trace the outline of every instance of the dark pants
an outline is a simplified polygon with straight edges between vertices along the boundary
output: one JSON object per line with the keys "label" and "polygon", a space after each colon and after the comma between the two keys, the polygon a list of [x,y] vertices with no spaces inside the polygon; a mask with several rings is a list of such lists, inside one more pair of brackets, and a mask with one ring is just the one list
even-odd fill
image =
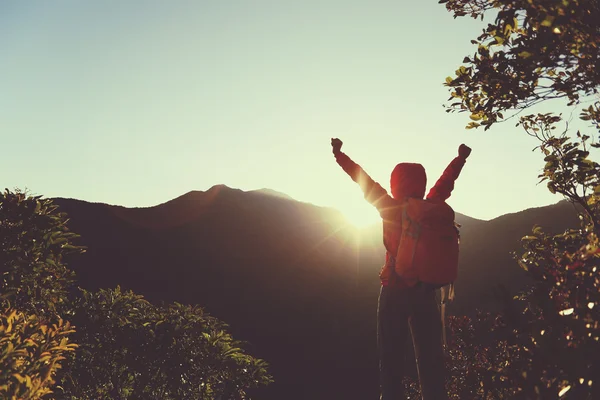
{"label": "dark pants", "polygon": [[407,338],[410,328],[423,400],[444,400],[448,398],[444,385],[445,375],[444,356],[442,342],[442,327],[439,309],[435,299],[435,290],[418,285],[412,288],[403,289],[387,286],[382,287],[379,299],[378,314],[378,347],[379,351],[381,400],[398,400],[405,399],[403,381],[405,374],[404,363],[407,346]]}

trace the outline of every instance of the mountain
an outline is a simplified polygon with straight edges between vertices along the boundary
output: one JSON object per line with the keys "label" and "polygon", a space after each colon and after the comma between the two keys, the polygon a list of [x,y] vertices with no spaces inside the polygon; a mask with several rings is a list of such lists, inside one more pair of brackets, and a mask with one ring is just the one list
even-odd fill
{"label": "mountain", "polygon": [[341,350],[350,346],[354,336],[346,334],[358,321],[352,307],[356,290],[356,276],[347,272],[357,256],[357,232],[337,211],[258,192],[246,192],[218,185],[205,192],[192,192],[155,207],[133,209],[58,198],[56,202],[70,217],[69,228],[82,235],[79,243],[88,246],[88,253],[70,260],[82,287],[94,289],[119,285],[145,295],[150,300],[201,304],[207,311],[230,324],[233,336],[251,342],[250,352],[271,362],[277,384],[266,394],[258,393],[258,398],[291,398],[309,398],[315,387],[327,389],[329,382],[344,384],[344,376],[327,376],[327,361],[354,357],[341,355]]}
{"label": "mountain", "polygon": [[284,193],[280,192],[267,188],[257,190],[249,192],[252,193],[259,193],[261,194],[268,195],[285,199],[290,200],[294,200],[292,197]]}
{"label": "mountain", "polygon": [[492,292],[495,286],[502,285],[514,293],[525,288],[530,281],[527,275],[517,264],[510,253],[514,251],[518,255],[522,254],[520,240],[524,236],[531,232],[534,225],[540,225],[547,233],[556,234],[568,228],[577,227],[578,223],[577,213],[572,204],[562,201],[553,205],[528,209],[520,212],[504,215],[486,222],[472,225],[466,223],[461,230],[461,250],[459,276],[456,286],[456,300],[450,310],[458,314],[472,314],[474,304],[481,308],[491,310],[497,310],[500,305]]}
{"label": "mountain", "polygon": [[[200,304],[211,314],[227,322],[235,338],[248,341],[250,353],[269,361],[276,383],[255,396],[260,399],[373,399],[377,392],[377,368],[375,330],[379,270],[384,259],[380,224],[359,231],[350,225],[339,211],[296,201],[285,195],[269,190],[246,192],[219,184],[205,192],[194,191],[154,207],[128,208],[61,198],[54,200],[70,217],[69,228],[82,235],[78,243],[89,247],[87,252],[68,261],[77,273],[79,285],[91,290],[119,285],[145,295],[149,300]],[[513,291],[525,284],[524,275],[508,253],[519,248],[518,240],[536,223],[556,232],[578,223],[570,204],[562,202],[552,206],[528,210],[483,222],[457,213],[457,220],[461,225],[461,260],[456,300],[449,311],[457,313],[473,313],[473,306],[493,308],[496,304],[490,293],[495,284],[505,284]]]}

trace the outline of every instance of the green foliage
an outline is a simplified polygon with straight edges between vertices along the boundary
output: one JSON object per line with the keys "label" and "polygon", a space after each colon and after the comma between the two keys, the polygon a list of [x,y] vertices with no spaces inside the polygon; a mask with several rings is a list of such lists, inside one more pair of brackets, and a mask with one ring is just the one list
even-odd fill
{"label": "green foliage", "polygon": [[217,319],[206,314],[200,307],[175,304],[164,306],[155,306],[133,292],[123,292],[118,288],[114,290],[104,290],[94,293],[84,291],[74,306],[74,321],[78,327],[75,339],[80,346],[76,360],[65,367],[62,385],[66,399],[110,398],[115,399],[210,399],[216,398],[237,399],[247,399],[247,389],[269,384],[272,378],[267,374],[265,362],[245,354],[240,343],[225,332],[226,325]]}
{"label": "green foliage", "polygon": [[79,247],[73,246],[71,240],[77,236],[67,231],[65,215],[58,213],[50,200],[32,197],[20,192],[0,192],[0,271],[2,275],[0,282],[0,387],[0,397],[10,399],[38,399],[50,393],[55,381],[55,376],[65,355],[73,353],[76,346],[69,341],[74,331],[69,322],[65,322],[58,316],[68,308],[67,291],[73,280],[73,274],[63,263],[64,255],[84,251]]}
{"label": "green foliage", "polygon": [[529,115],[521,118],[520,124],[524,127],[527,133],[541,141],[539,148],[545,156],[545,164],[543,173],[539,176],[542,182],[547,181],[549,192],[561,194],[574,203],[582,207],[586,211],[582,216],[589,225],[599,227],[600,205],[597,197],[600,193],[600,165],[589,158],[590,148],[599,146],[593,142],[590,146],[590,136],[576,132],[576,141],[571,140],[566,134],[556,137],[552,135],[555,125],[562,119],[549,113],[545,114]]}
{"label": "green foliage", "polygon": [[580,207],[581,226],[558,235],[548,235],[536,226],[531,235],[523,238],[524,253],[518,258],[519,263],[534,279],[534,286],[518,298],[524,304],[523,311],[514,326],[515,342],[521,351],[520,355],[504,372],[519,389],[520,398],[547,398],[559,395],[565,399],[591,399],[600,397],[600,359],[600,314],[598,308],[600,304],[600,247],[598,238],[600,215],[600,194],[598,190],[600,166],[588,158],[588,136],[577,133],[578,142],[574,143],[565,136],[557,138],[549,134],[554,119],[547,114],[526,120],[524,126],[530,133],[535,125],[539,129],[533,134],[541,140],[540,150],[544,153],[546,164],[541,179],[548,182],[549,191],[561,194]]}
{"label": "green foliage", "polygon": [[[511,382],[499,373],[518,356],[517,350],[507,339],[507,325],[502,316],[479,312],[475,319],[464,316],[450,316],[447,321],[447,329],[453,333],[448,338],[448,346],[445,354],[448,373],[446,383],[449,398],[453,400],[471,399],[484,400],[513,399],[516,392]],[[409,380],[406,382],[408,399],[420,399],[420,390],[417,382]]]}
{"label": "green foliage", "polygon": [[[78,399],[108,398],[113,399],[246,399],[248,389],[268,384],[272,381],[265,362],[244,353],[239,342],[226,333],[224,322],[205,314],[200,307],[175,304],[157,307],[151,304],[138,295],[120,290],[102,290],[97,293],[84,291],[68,296],[73,287],[74,273],[64,264],[64,257],[85,251],[82,247],[74,246],[72,240],[78,236],[68,231],[66,215],[58,212],[52,201],[7,190],[0,195],[0,305],[4,311],[0,315],[0,397],[13,400],[49,398]],[[62,317],[70,318],[68,323]]]}
{"label": "green foliage", "polygon": [[497,375],[498,370],[509,363],[515,355],[509,343],[502,337],[506,325],[500,316],[493,316],[488,313],[478,313],[476,320],[466,317],[449,317],[448,328],[454,333],[450,338],[446,355],[449,374],[447,386],[451,399],[484,399],[489,400],[513,398],[514,388]]}
{"label": "green foliage", "polygon": [[64,359],[66,354],[74,351],[77,345],[70,343],[69,337],[73,332],[69,323],[59,319],[57,323],[50,325],[43,323],[36,315],[27,315],[12,309],[5,309],[0,316],[0,395],[2,399],[20,400],[39,399],[52,392],[51,388],[55,382],[54,378],[57,371],[60,367],[60,361]]}
{"label": "green foliage", "polygon": [[[598,385],[600,381],[600,342],[600,316],[598,312],[600,301],[600,249],[598,245],[598,235],[585,229],[568,231],[560,235],[550,236],[538,229],[532,237],[524,240],[525,252],[519,262],[536,278],[536,282],[530,291],[519,297],[525,304],[523,316],[515,328],[521,337],[520,344],[524,350],[518,363],[513,364],[508,372],[513,372],[512,377],[521,375],[521,379],[513,380],[523,392],[522,398],[548,398],[566,389],[564,399],[594,399],[600,396]],[[527,340],[530,345],[525,347]]]}
{"label": "green foliage", "polygon": [[483,19],[485,15],[493,13],[496,17],[472,43],[476,48],[474,55],[463,58],[464,65],[457,69],[454,77],[448,77],[445,84],[451,88],[451,102],[446,111],[470,112],[472,121],[466,128],[484,126],[486,130],[494,123],[503,119],[505,110],[521,110],[546,100],[557,98],[567,98],[570,104],[577,104],[582,96],[599,93],[600,73],[597,67],[600,63],[600,2],[596,0],[440,0],[455,17],[466,16]]}
{"label": "green foliage", "polygon": [[21,311],[38,315],[53,316],[61,313],[67,305],[67,292],[74,280],[74,273],[65,266],[63,259],[68,255],[85,251],[82,247],[74,246],[72,240],[79,236],[69,231],[66,225],[67,219],[65,214],[57,212],[57,207],[48,199],[42,199],[40,195],[33,197],[21,192],[11,192],[7,189],[0,194],[0,272],[2,276],[0,280],[0,291],[5,301],[9,300],[11,305]]}
{"label": "green foliage", "polygon": [[[467,320],[461,325],[451,324],[451,328],[458,340],[451,343],[451,368],[461,376],[471,377],[468,381],[463,380],[458,387],[467,398],[480,399],[567,399],[588,400],[600,398],[600,364],[600,315],[597,308],[600,303],[600,248],[597,236],[584,221],[580,230],[572,229],[557,235],[548,235],[537,226],[530,235],[523,238],[524,253],[519,257],[519,263],[534,279],[533,286],[513,300],[505,299],[506,309],[502,315]],[[457,394],[456,386],[451,393]]]}
{"label": "green foliage", "polygon": [[[516,257],[519,264],[533,279],[534,285],[513,300],[506,300],[506,310],[491,326],[488,321],[475,320],[462,327],[454,327],[458,336],[472,330],[489,331],[496,343],[504,343],[502,348],[480,343],[482,337],[471,337],[476,342],[459,351],[472,363],[475,379],[485,391],[510,390],[497,398],[524,399],[595,399],[600,398],[600,207],[600,165],[589,158],[591,149],[600,147],[590,136],[579,132],[569,136],[568,123],[564,132],[555,134],[556,126],[563,118],[547,112],[521,117],[518,124],[541,143],[537,148],[543,153],[545,163],[540,182],[546,182],[550,192],[560,194],[573,203],[580,214],[580,226],[557,235],[549,235],[538,227],[522,239],[524,253]],[[567,98],[570,104],[578,104],[582,95],[598,94],[600,55],[600,2],[596,0],[450,0],[441,2],[456,16],[482,17],[486,12],[497,11],[497,17],[473,43],[478,46],[477,54],[463,60],[468,64],[457,69],[457,78],[447,78],[446,83],[457,101],[449,106],[448,111],[470,111],[472,120],[466,128],[483,126],[487,129],[504,117],[502,113],[508,110],[522,110],[551,98]],[[600,101],[581,109],[580,118],[600,132]],[[481,362],[480,357],[490,351],[498,357],[490,366]],[[491,379],[485,372],[486,368],[493,371]]]}
{"label": "green foliage", "polygon": [[[498,352],[489,344],[478,347],[481,338],[474,337],[476,352],[462,352],[475,368],[474,375],[483,389],[490,391],[511,389],[515,391],[509,396],[496,398],[525,399],[563,398],[580,400],[600,398],[600,312],[600,246],[599,242],[600,222],[600,165],[589,158],[591,147],[598,147],[589,136],[577,132],[574,139],[564,134],[553,136],[554,125],[562,119],[551,114],[538,114],[522,117],[520,123],[529,134],[540,141],[538,148],[544,155],[545,166],[540,177],[551,192],[560,194],[573,203],[580,212],[580,226],[557,235],[549,235],[539,227],[534,227],[533,232],[522,239],[524,253],[517,257],[518,264],[532,276],[534,284],[517,298],[515,303],[507,301],[506,313],[491,326],[474,320],[468,329],[484,328],[481,332],[490,331],[497,343],[505,343],[506,347],[498,353],[503,362],[495,362],[492,369],[477,358],[489,351]],[[491,381],[485,372],[486,368],[493,371]],[[459,329],[454,334],[464,335],[464,329]]]}

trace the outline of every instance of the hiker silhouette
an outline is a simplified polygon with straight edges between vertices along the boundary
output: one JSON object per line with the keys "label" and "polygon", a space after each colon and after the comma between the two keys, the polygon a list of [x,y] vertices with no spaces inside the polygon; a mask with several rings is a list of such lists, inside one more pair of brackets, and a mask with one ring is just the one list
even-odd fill
{"label": "hiker silhouette", "polygon": [[423,400],[448,400],[445,383],[444,351],[442,341],[442,321],[435,294],[435,289],[451,283],[456,277],[458,262],[458,233],[454,224],[454,211],[444,202],[450,197],[454,184],[471,152],[470,148],[463,144],[459,147],[458,156],[453,159],[425,198],[427,178],[424,166],[416,163],[400,163],[392,170],[390,181],[391,195],[342,151],[343,142],[337,138],[331,138],[331,146],[337,163],[362,189],[365,199],[377,208],[383,221],[383,240],[386,250],[386,261],[380,272],[381,287],[377,313],[377,334],[381,400],[394,400],[405,399],[403,383],[406,342],[410,331],[412,339]]}

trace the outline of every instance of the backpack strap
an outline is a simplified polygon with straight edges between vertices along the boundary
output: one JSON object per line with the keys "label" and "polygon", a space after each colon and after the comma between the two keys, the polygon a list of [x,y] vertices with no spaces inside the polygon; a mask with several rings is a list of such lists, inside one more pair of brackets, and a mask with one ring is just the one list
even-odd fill
{"label": "backpack strap", "polygon": [[[404,233],[404,224],[409,222],[410,226],[414,224],[416,225],[416,234],[414,235],[417,241],[420,235],[421,227],[419,224],[417,224],[412,220],[408,217],[408,213],[407,210],[408,206],[408,202],[406,202],[406,204],[403,209],[402,220],[401,230],[400,235],[400,239]],[[416,242],[412,250],[411,258],[410,262],[413,263],[417,248]]]}

